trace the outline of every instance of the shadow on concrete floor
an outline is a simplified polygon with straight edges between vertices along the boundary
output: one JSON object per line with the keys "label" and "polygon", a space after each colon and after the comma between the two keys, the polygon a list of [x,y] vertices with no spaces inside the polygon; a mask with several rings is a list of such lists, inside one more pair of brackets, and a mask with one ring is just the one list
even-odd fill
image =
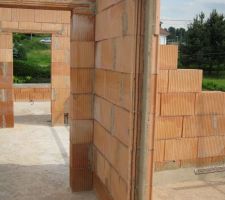
{"label": "shadow on concrete floor", "polygon": [[60,152],[62,157],[63,158],[65,163],[68,164],[69,164],[68,161],[69,157],[65,148],[57,132],[54,128],[55,127],[50,127],[51,132],[54,138]]}
{"label": "shadow on concrete floor", "polygon": [[47,114],[43,115],[21,115],[15,116],[15,122],[16,124],[31,125],[49,126],[51,126],[51,116],[50,114]]}
{"label": "shadow on concrete floor", "polygon": [[77,193],[72,193],[69,186],[69,178],[68,165],[58,165],[54,164],[44,165],[25,166],[9,164],[2,164],[0,167],[0,199],[3,200],[97,200],[93,192]]}

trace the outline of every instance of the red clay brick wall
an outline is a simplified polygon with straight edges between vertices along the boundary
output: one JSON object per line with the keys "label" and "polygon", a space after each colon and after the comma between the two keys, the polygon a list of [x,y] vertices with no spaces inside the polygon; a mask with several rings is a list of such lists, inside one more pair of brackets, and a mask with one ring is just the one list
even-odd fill
{"label": "red clay brick wall", "polygon": [[12,41],[12,34],[10,33],[0,33],[0,128],[9,128],[14,126],[13,105],[13,98],[12,94],[13,88],[13,84],[12,86],[13,80],[12,76],[13,72],[13,66],[12,61],[13,63],[12,46],[13,48]]}
{"label": "red clay brick wall", "polygon": [[187,70],[177,69],[178,50],[176,46],[160,46],[160,60],[157,90],[157,109],[155,125],[155,170],[160,170],[183,167],[194,166],[200,166],[214,164],[225,160],[225,107],[225,93],[221,92],[202,92],[202,70]]}
{"label": "red clay brick wall", "polygon": [[100,199],[108,199],[121,200],[130,199],[132,181],[131,172],[132,143],[133,141],[133,125],[134,103],[133,99],[135,82],[134,83],[136,47],[136,11],[138,2],[131,0],[114,1],[104,0],[97,0],[96,30],[95,35],[96,44],[95,67],[94,110],[94,187],[99,195]]}
{"label": "red clay brick wall", "polygon": [[[70,17],[71,13],[70,11],[56,10],[23,9],[21,8],[0,8],[0,27],[1,31],[6,33],[10,33],[10,37],[4,38],[5,42],[1,43],[3,45],[7,45],[12,39],[12,32],[40,33],[52,33],[52,87],[52,125],[60,125],[64,124],[64,113],[69,113],[69,108],[70,78]],[[7,59],[8,65],[13,65],[9,63],[12,62],[12,49],[6,49],[6,47],[2,47],[3,49],[0,53],[0,59],[2,58]],[[13,117],[13,111],[10,115],[10,117]],[[1,78],[0,81],[6,80]],[[12,88],[12,81],[11,86]],[[12,105],[11,108],[12,111]]]}
{"label": "red clay brick wall", "polygon": [[15,102],[22,102],[39,101],[51,101],[51,90],[50,86],[48,87],[44,87],[42,88],[41,86],[33,88],[27,87],[20,87],[18,86],[13,88],[13,98]]}
{"label": "red clay brick wall", "polygon": [[84,14],[77,14],[75,11],[72,17],[71,46],[71,104],[70,108],[71,112],[70,119],[71,123],[70,140],[70,182],[72,190],[76,192],[87,190],[92,190],[92,182],[93,178],[92,173],[92,158],[93,130],[93,103],[94,99],[93,94],[94,66],[94,25],[95,19],[94,15]]}
{"label": "red clay brick wall", "polygon": [[70,112],[69,106],[70,88],[70,37],[71,15],[71,11],[51,11],[39,10],[35,16],[37,21],[42,23],[42,31],[48,31],[53,32],[52,37],[52,51],[51,82],[51,89],[52,93],[51,95],[52,101],[51,105],[52,119],[52,125],[64,125],[64,115]]}

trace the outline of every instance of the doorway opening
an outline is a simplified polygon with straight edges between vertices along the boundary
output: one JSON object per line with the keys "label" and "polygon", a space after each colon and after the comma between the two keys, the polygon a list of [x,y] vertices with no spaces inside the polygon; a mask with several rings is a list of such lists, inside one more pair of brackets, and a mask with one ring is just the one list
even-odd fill
{"label": "doorway opening", "polygon": [[14,94],[14,103],[15,123],[30,124],[35,124],[50,125],[51,121],[51,43],[52,39],[50,34],[17,33],[13,33],[13,72]]}
{"label": "doorway opening", "polygon": [[[4,157],[0,158],[0,171],[4,171],[6,175],[1,175],[1,179],[7,177],[4,184],[10,185],[9,189],[0,195],[0,199],[5,198],[12,199],[16,196],[21,199],[29,199],[32,195],[37,199],[58,199],[58,197],[65,199],[73,199],[75,195],[68,190],[69,186],[69,128],[64,126],[52,127],[52,105],[54,101],[51,96],[52,85],[56,78],[52,78],[52,67],[55,63],[52,62],[52,36],[48,34],[35,34],[13,33],[13,75],[14,115],[15,126],[11,129],[2,129],[0,139],[1,146],[0,151],[4,153]],[[6,148],[11,141],[15,141],[11,148]]]}
{"label": "doorway opening", "polygon": [[14,76],[14,83],[21,84],[26,84],[30,83],[35,84],[43,83],[50,84],[51,82],[51,34],[35,34],[13,33],[13,54]]}

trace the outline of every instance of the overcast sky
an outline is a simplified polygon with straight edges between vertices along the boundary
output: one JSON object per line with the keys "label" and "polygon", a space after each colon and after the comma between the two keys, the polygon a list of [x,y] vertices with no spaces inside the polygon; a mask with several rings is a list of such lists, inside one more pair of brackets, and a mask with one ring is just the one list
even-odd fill
{"label": "overcast sky", "polygon": [[[213,9],[217,9],[220,13],[224,13],[225,15],[225,0],[161,0],[161,18],[163,22],[163,27],[175,26],[176,27],[186,27],[188,23],[191,23],[188,20],[192,20],[196,15],[202,11],[206,14],[209,15],[209,14]],[[170,20],[186,20],[188,21],[168,21]]]}

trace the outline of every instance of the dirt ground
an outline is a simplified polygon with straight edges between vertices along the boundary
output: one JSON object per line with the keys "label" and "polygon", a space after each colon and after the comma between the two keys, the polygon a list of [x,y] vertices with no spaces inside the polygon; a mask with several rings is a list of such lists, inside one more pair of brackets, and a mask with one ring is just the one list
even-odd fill
{"label": "dirt ground", "polygon": [[14,107],[15,113],[15,128],[11,129],[0,129],[0,200],[98,200],[95,196],[94,192],[76,193],[71,193],[69,185],[69,169],[68,165],[69,151],[69,127],[50,127],[50,103],[43,103],[15,103]]}

